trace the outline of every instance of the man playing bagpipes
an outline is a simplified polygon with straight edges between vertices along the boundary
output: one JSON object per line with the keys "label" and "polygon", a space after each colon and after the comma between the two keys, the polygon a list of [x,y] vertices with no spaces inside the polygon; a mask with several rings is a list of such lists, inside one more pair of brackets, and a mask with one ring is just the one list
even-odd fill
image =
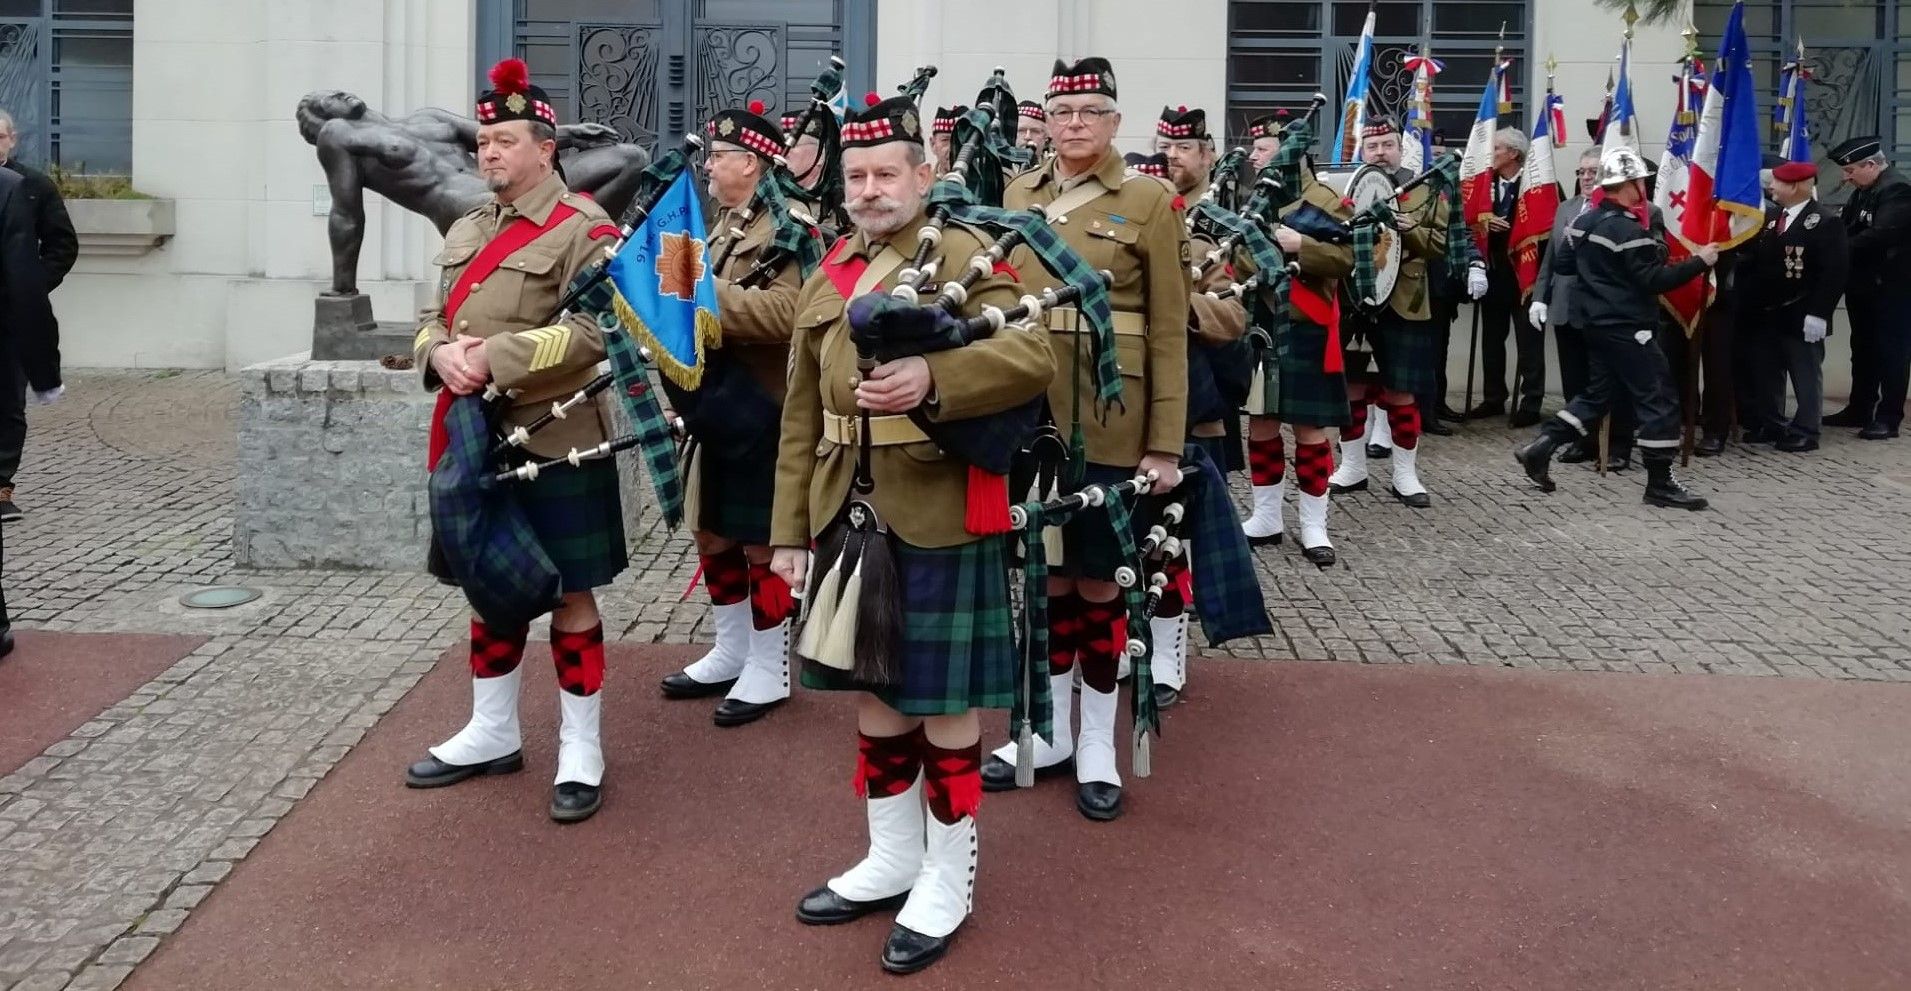
{"label": "man playing bagpipes", "polygon": [[[1048,388],[1049,411],[1065,438],[1078,429],[1085,440],[1085,484],[1113,484],[1154,471],[1157,494],[1177,487],[1187,422],[1187,342],[1190,248],[1183,219],[1164,184],[1127,170],[1113,143],[1120,124],[1115,76],[1106,59],[1086,58],[1072,65],[1056,60],[1046,96],[1046,121],[1056,152],[1051,160],[1017,178],[1004,193],[1003,207],[1017,211],[1040,205],[1065,242],[1096,269],[1111,273],[1108,296],[1123,389],[1120,401],[1103,409],[1093,403],[1095,358],[1078,313],[1064,308],[1047,314],[1059,372]],[[1034,766],[1053,773],[1073,759],[1078,784],[1077,810],[1094,821],[1113,820],[1122,810],[1115,744],[1119,658],[1130,636],[1115,571],[1126,563],[1105,518],[1079,513],[1062,528],[1062,559],[1051,572],[1048,606],[1055,740],[1037,745]],[[1016,746],[1012,743],[994,753],[984,771],[984,787],[997,791],[1015,787]],[[1081,731],[1077,742],[1069,734],[1070,671],[1081,663]],[[1031,285],[1053,279],[1019,263]],[[1153,522],[1138,511],[1135,526],[1144,533]]]}
{"label": "man playing bagpipes", "polygon": [[[805,924],[832,925],[901,906],[881,957],[885,969],[906,974],[934,963],[972,908],[978,849],[976,817],[981,795],[978,709],[1009,708],[1015,700],[1019,661],[1008,589],[1008,492],[1006,480],[956,456],[948,435],[969,428],[986,434],[1003,413],[1033,409],[1055,372],[1045,333],[1009,325],[972,341],[947,332],[955,319],[1013,307],[1022,291],[1011,268],[979,257],[986,243],[973,229],[950,223],[927,241],[925,199],[934,177],[925,157],[923,120],[906,95],[850,112],[843,129],[846,206],[855,230],[835,245],[797,300],[789,389],[783,413],[771,539],[774,571],[807,595],[807,609],[798,648],[806,688],[860,692],[857,791],[865,797],[870,839],[866,858],[803,898],[796,913]],[[964,290],[928,307],[905,303],[886,290],[903,287],[910,261],[922,245],[951,285],[962,275]],[[1021,442],[1010,432],[999,446],[1012,451]],[[919,281],[907,287],[926,294],[937,288]],[[877,357],[894,346],[902,356]]]}
{"label": "man playing bagpipes", "polygon": [[1254,144],[1249,161],[1274,172],[1285,187],[1298,187],[1300,193],[1278,209],[1274,238],[1282,254],[1299,268],[1288,278],[1285,299],[1266,286],[1258,290],[1272,326],[1269,336],[1271,351],[1256,367],[1256,384],[1249,397],[1248,457],[1253,511],[1241,528],[1251,544],[1261,546],[1280,544],[1285,532],[1283,513],[1287,454],[1281,424],[1291,425],[1296,444],[1292,462],[1298,490],[1297,508],[1303,557],[1324,569],[1338,560],[1328,532],[1330,501],[1329,477],[1335,464],[1326,429],[1347,425],[1350,411],[1340,335],[1339,282],[1353,270],[1353,251],[1340,229],[1352,218],[1341,197],[1316,177],[1307,155],[1313,139],[1310,118],[1286,127],[1277,116],[1267,116],[1249,125]]}
{"label": "man playing bagpipes", "polygon": [[953,165],[953,139],[957,122],[967,114],[969,107],[962,105],[949,108],[938,108],[935,113],[929,144],[934,169],[937,174],[949,172]]}
{"label": "man playing bagpipes", "polygon": [[789,258],[773,272],[757,272],[757,265],[771,252],[779,203],[765,202],[759,188],[769,181],[786,144],[782,131],[762,116],[763,104],[754,101],[748,110],[723,110],[709,121],[705,169],[709,195],[722,212],[710,226],[709,254],[717,287],[721,335],[705,362],[700,385],[677,406],[691,434],[686,493],[687,519],[700,557],[703,578],[712,604],[713,648],[699,660],[661,681],[664,696],[684,700],[728,692],[712,717],[717,726],[740,726],[756,720],[789,698],[788,632],[793,603],[789,587],[769,569],[770,512],[775,480],[775,439],[780,424],[795,307],[803,276],[797,259]]}
{"label": "man playing bagpipes", "polygon": [[[1394,450],[1391,459],[1391,493],[1403,504],[1418,509],[1431,507],[1431,499],[1416,470],[1422,417],[1414,396],[1433,393],[1438,355],[1427,263],[1446,255],[1451,205],[1428,184],[1415,188],[1392,206],[1402,246],[1398,277],[1390,295],[1370,312],[1357,312],[1347,354],[1347,372],[1354,379],[1349,396],[1351,424],[1341,430],[1341,463],[1329,482],[1335,494],[1368,489],[1369,482],[1365,436],[1368,406],[1375,403],[1386,412]],[[1414,176],[1403,168],[1399,126],[1390,117],[1373,119],[1362,132],[1363,161],[1389,170],[1398,186]],[[1374,371],[1369,373],[1369,352],[1357,348],[1362,340],[1370,348]]]}
{"label": "man playing bagpipes", "polygon": [[1023,100],[1017,106],[1016,145],[1031,150],[1034,161],[1039,162],[1047,149],[1048,143],[1045,112],[1041,104],[1034,101]]}
{"label": "man playing bagpipes", "polygon": [[[436,468],[450,438],[444,424],[454,396],[471,396],[491,386],[503,393],[503,425],[524,427],[588,383],[606,352],[599,324],[581,315],[545,326],[573,277],[590,265],[617,236],[618,228],[595,202],[569,192],[554,171],[556,119],[545,91],[530,84],[524,62],[509,58],[491,70],[493,89],[478,100],[478,168],[496,197],[455,222],[436,261],[443,271],[437,303],[423,312],[413,354],[428,389],[443,388],[433,420],[429,464]],[[603,632],[592,589],[607,584],[627,566],[616,466],[603,458],[528,484],[515,494],[530,528],[561,579],[562,600],[551,615],[551,650],[559,676],[562,723],[551,816],[560,822],[586,819],[598,809],[604,763],[599,739],[600,691],[604,670]],[[471,626],[472,715],[466,726],[408,769],[407,785],[421,788],[449,785],[477,775],[515,772],[523,767],[518,717],[519,671],[529,627],[497,628],[474,616]],[[531,437],[524,447],[530,455],[549,458],[598,444],[608,436],[601,408],[594,400]],[[452,580],[434,531],[431,571],[441,579]]]}

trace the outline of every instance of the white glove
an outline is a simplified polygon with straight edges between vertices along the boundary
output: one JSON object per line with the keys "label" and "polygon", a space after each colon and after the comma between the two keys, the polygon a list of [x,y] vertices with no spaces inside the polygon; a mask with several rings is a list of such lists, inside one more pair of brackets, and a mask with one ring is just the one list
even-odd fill
{"label": "white glove", "polygon": [[1549,309],[1545,302],[1535,301],[1529,307],[1529,320],[1534,328],[1544,328],[1547,324]]}
{"label": "white glove", "polygon": [[1808,343],[1817,343],[1822,341],[1826,338],[1828,331],[1827,321],[1820,317],[1807,315],[1803,321],[1804,340]]}
{"label": "white glove", "polygon": [[1467,284],[1467,291],[1470,298],[1474,300],[1481,300],[1488,293],[1488,279],[1484,267],[1479,265],[1470,265],[1468,269]]}
{"label": "white glove", "polygon": [[64,395],[64,386],[60,385],[44,392],[35,390],[32,394],[35,400],[41,404],[50,404]]}

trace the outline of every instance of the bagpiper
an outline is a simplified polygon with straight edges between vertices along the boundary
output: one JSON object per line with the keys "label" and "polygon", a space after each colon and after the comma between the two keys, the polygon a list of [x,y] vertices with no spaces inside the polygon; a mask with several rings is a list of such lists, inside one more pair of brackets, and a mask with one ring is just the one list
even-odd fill
{"label": "bagpiper", "polygon": [[[525,426],[590,383],[606,353],[599,324],[587,316],[552,321],[567,285],[617,238],[618,228],[594,201],[570,192],[555,171],[556,117],[551,102],[519,59],[506,59],[489,73],[494,87],[477,101],[477,164],[493,196],[451,225],[435,263],[443,270],[435,303],[424,311],[413,354],[426,388],[440,390],[428,463],[435,466],[447,442],[443,423],[453,398],[495,389],[503,394],[505,426]],[[600,808],[604,763],[599,732],[605,639],[593,589],[607,584],[628,565],[615,462],[602,458],[546,474],[517,493],[524,516],[561,577],[562,601],[551,614],[551,650],[560,686],[559,749],[550,816],[561,823],[587,819]],[[524,766],[518,715],[520,668],[529,628],[496,629],[474,616],[469,637],[474,709],[466,726],[407,769],[407,785],[416,788],[443,787],[479,775],[517,772]],[[520,454],[548,459],[595,446],[607,438],[602,407],[593,401],[531,436]],[[434,575],[450,580],[440,553],[431,555]]]}
{"label": "bagpiper", "polygon": [[[837,243],[797,300],[790,383],[782,424],[772,536],[775,570],[797,589],[809,584],[805,639],[830,600],[859,617],[879,598],[900,613],[899,651],[876,660],[891,671],[888,682],[876,688],[806,657],[801,675],[806,688],[859,690],[857,792],[865,797],[870,836],[867,857],[800,900],[796,916],[809,925],[832,925],[900,906],[882,954],[882,967],[897,974],[919,970],[943,956],[952,935],[971,911],[979,857],[980,751],[977,710],[1012,706],[1018,661],[1007,581],[1008,547],[1003,532],[971,532],[971,513],[997,518],[1006,532],[1007,487],[978,487],[974,468],[945,453],[923,427],[975,420],[1039,399],[1055,372],[1044,333],[1009,327],[961,347],[859,367],[859,336],[883,330],[853,316],[896,282],[922,242],[926,195],[933,182],[917,108],[904,96],[849,113],[844,126],[844,168],[853,233]],[[844,527],[871,512],[887,526],[874,553],[893,563],[894,586],[872,586],[845,563],[831,571],[826,547],[851,551]],[[1013,305],[1022,293],[1013,271],[999,264],[972,284],[956,311],[964,316]],[[974,230],[950,224],[929,256],[946,272],[960,272],[985,246]],[[817,576],[807,573],[811,541],[817,541]]]}
{"label": "bagpiper", "polygon": [[[1303,558],[1323,569],[1338,562],[1328,529],[1334,454],[1326,430],[1352,422],[1340,332],[1339,282],[1353,271],[1353,251],[1345,239],[1320,237],[1284,223],[1275,229],[1276,244],[1300,269],[1289,279],[1287,300],[1272,303],[1286,309],[1285,327],[1272,343],[1275,352],[1273,381],[1256,369],[1258,386],[1249,397],[1248,459],[1253,513],[1241,525],[1251,545],[1278,545],[1286,532],[1283,513],[1287,454],[1282,433],[1283,422],[1292,426],[1296,444],[1293,459]],[[1310,161],[1300,159],[1301,196],[1281,211],[1281,217],[1298,224],[1297,214],[1318,211],[1342,226],[1353,216],[1341,197],[1314,175]],[[1250,162],[1259,169],[1271,164],[1282,150],[1286,130],[1279,116],[1267,116],[1249,125],[1254,144]]]}
{"label": "bagpiper", "polygon": [[790,587],[770,570],[770,516],[775,477],[775,436],[780,423],[792,322],[802,278],[793,258],[768,275],[756,274],[756,265],[770,250],[776,224],[770,207],[756,192],[785,149],[785,133],[762,116],[764,105],[756,101],[747,109],[722,110],[707,123],[706,189],[720,212],[708,229],[715,232],[708,246],[717,288],[721,335],[706,361],[694,402],[697,413],[684,415],[693,439],[686,471],[686,518],[698,551],[715,633],[713,648],[695,663],[662,679],[661,690],[667,698],[686,699],[725,695],[712,716],[717,726],[734,727],[755,721],[790,697],[788,634],[793,603]]}
{"label": "bagpiper", "polygon": [[[1187,418],[1187,340],[1190,249],[1185,224],[1164,184],[1127,169],[1113,142],[1121,124],[1115,75],[1107,60],[1090,56],[1072,64],[1056,59],[1044,106],[1055,155],[1043,165],[1018,177],[1004,193],[1004,207],[1017,211],[1040,205],[1068,244],[1095,269],[1112,273],[1108,293],[1123,388],[1122,401],[1096,416],[1090,335],[1079,333],[1080,315],[1065,308],[1048,314],[1058,372],[1048,388],[1049,410],[1065,438],[1079,425],[1086,438],[1086,483],[1113,484],[1153,471],[1156,493],[1178,486]],[[1122,792],[1115,745],[1119,660],[1128,639],[1127,616],[1114,577],[1122,562],[1118,544],[1104,520],[1082,513],[1062,528],[1063,560],[1051,569],[1048,607],[1055,742],[1037,741],[1033,762],[1039,773],[1056,773],[1073,763],[1078,784],[1076,809],[1089,820],[1108,821],[1121,815]],[[993,753],[982,774],[985,789],[1014,789],[1016,747],[1013,742]],[[1078,660],[1081,668],[1079,738],[1070,732],[1071,675]],[[1043,289],[1053,278],[1022,266],[1032,288]],[[1146,511],[1135,513],[1135,526],[1145,531],[1151,522]]]}
{"label": "bagpiper", "polygon": [[[1355,335],[1369,343],[1374,373],[1368,374],[1368,352],[1348,350],[1348,372],[1355,382],[1350,388],[1350,425],[1341,430],[1341,464],[1329,481],[1333,492],[1344,493],[1368,489],[1368,451],[1364,441],[1370,403],[1385,411],[1392,444],[1390,493],[1403,504],[1420,510],[1431,506],[1431,498],[1418,473],[1418,445],[1421,433],[1421,414],[1415,396],[1433,392],[1437,338],[1432,324],[1433,312],[1427,265],[1445,255],[1451,204],[1424,184],[1409,192],[1396,206],[1396,227],[1402,242],[1400,270],[1391,294],[1374,313],[1355,317]],[[1401,167],[1400,128],[1391,118],[1381,117],[1370,122],[1362,131],[1362,153],[1365,163],[1386,169],[1398,187],[1413,176]]]}

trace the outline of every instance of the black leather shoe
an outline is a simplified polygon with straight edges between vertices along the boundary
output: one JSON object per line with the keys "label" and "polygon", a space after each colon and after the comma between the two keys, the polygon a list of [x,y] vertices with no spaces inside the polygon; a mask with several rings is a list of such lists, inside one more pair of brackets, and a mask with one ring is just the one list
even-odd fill
{"label": "black leather shoe", "polygon": [[[998,792],[1011,791],[1017,788],[1015,780],[1015,765],[998,757],[990,756],[984,763],[981,771],[982,787],[985,792]],[[1074,768],[1072,756],[1056,764],[1046,767],[1037,767],[1034,772],[1036,781]]]}
{"label": "black leather shoe", "polygon": [[718,727],[738,727],[755,721],[789,700],[785,698],[766,703],[750,703],[732,699],[726,699],[714,710],[713,721]]}
{"label": "black leather shoe", "polygon": [[601,806],[601,788],[576,782],[565,782],[554,785],[549,814],[553,820],[563,823],[580,822],[593,816]]}
{"label": "black leather shoe", "polygon": [[925,969],[943,957],[953,936],[939,938],[923,935],[898,924],[892,927],[884,948],[881,961],[884,971],[896,974],[909,974]]}
{"label": "black leather shoe", "polygon": [[1504,415],[1506,408],[1505,403],[1482,402],[1466,412],[1465,419],[1485,419]]}
{"label": "black leather shoe", "polygon": [[1181,696],[1180,691],[1167,685],[1157,684],[1152,687],[1155,703],[1158,709],[1164,709],[1177,703]]}
{"label": "black leather shoe", "polygon": [[431,788],[451,785],[475,776],[515,773],[523,769],[523,759],[521,750],[491,761],[470,765],[455,765],[444,762],[429,754],[425,759],[410,765],[406,774],[406,786],[413,788]]}
{"label": "black leather shoe", "polygon": [[1452,436],[1456,432],[1449,425],[1435,418],[1424,421],[1422,425],[1422,433],[1427,435],[1440,436]]}
{"label": "black leather shoe", "polygon": [[1101,782],[1089,782],[1078,785],[1077,810],[1085,817],[1094,821],[1112,821],[1121,815],[1122,790],[1120,786]]}
{"label": "black leather shoe", "polygon": [[681,671],[670,674],[661,680],[660,686],[665,697],[673,699],[694,699],[726,694],[735,683],[736,679],[710,683],[698,681]]}
{"label": "black leather shoe", "polygon": [[1335,549],[1331,546],[1324,545],[1317,547],[1303,548],[1302,552],[1304,559],[1322,569],[1329,568],[1336,564],[1337,560]]}
{"label": "black leather shoe", "polygon": [[1741,443],[1750,445],[1774,443],[1782,439],[1785,435],[1783,431],[1775,427],[1762,426],[1745,429],[1741,435]]}
{"label": "black leather shoe", "polygon": [[824,926],[844,924],[878,911],[899,910],[907,899],[908,891],[888,898],[865,902],[848,899],[824,885],[805,895],[797,907],[796,916],[803,924]]}
{"label": "black leather shoe", "polygon": [[1405,494],[1396,488],[1390,486],[1389,490],[1392,496],[1409,508],[1422,509],[1430,508],[1431,504],[1430,494],[1425,492],[1416,493],[1411,495]]}
{"label": "black leather shoe", "polygon": [[1594,462],[1598,457],[1596,444],[1590,444],[1583,442],[1575,442],[1565,447],[1556,459],[1562,464],[1580,464]]}
{"label": "black leather shoe", "polygon": [[1705,436],[1696,445],[1694,451],[1695,455],[1702,458],[1714,457],[1723,454],[1725,447],[1725,439],[1720,436]]}
{"label": "black leather shoe", "polygon": [[1820,445],[1817,438],[1801,434],[1786,436],[1776,444],[1776,450],[1789,453],[1804,453],[1818,450]]}
{"label": "black leather shoe", "polygon": [[1550,477],[1550,463],[1556,446],[1555,442],[1543,434],[1542,436],[1522,447],[1515,452],[1516,461],[1521,464],[1527,476],[1540,487],[1541,491],[1549,493],[1555,491],[1556,485]]}
{"label": "black leather shoe", "polygon": [[1859,439],[1870,440],[1880,440],[1898,437],[1898,429],[1888,426],[1881,422],[1874,421],[1858,433]]}
{"label": "black leather shoe", "polygon": [[1542,418],[1538,410],[1530,408],[1521,408],[1513,413],[1509,420],[1509,428],[1520,429],[1531,427],[1540,423]]}
{"label": "black leather shoe", "polygon": [[1370,484],[1370,479],[1363,478],[1359,481],[1348,485],[1330,484],[1330,493],[1335,494],[1343,494],[1351,492],[1366,491]]}
{"label": "black leather shoe", "polygon": [[1443,403],[1438,406],[1435,419],[1449,421],[1462,421],[1466,419],[1466,414]]}
{"label": "black leather shoe", "polygon": [[1384,446],[1376,444],[1370,444],[1366,446],[1369,459],[1386,459],[1390,458],[1393,448],[1389,446]]}
{"label": "black leather shoe", "polygon": [[1650,483],[1645,491],[1643,501],[1647,504],[1660,507],[1695,511],[1707,509],[1709,503],[1705,498],[1692,493],[1681,485],[1675,482],[1670,485],[1653,486]]}
{"label": "black leather shoe", "polygon": [[1278,546],[1284,540],[1284,532],[1277,532],[1268,536],[1247,536],[1247,542],[1250,547]]}
{"label": "black leather shoe", "polygon": [[1868,419],[1863,412],[1850,406],[1824,417],[1821,425],[1837,427],[1862,427],[1867,425]]}
{"label": "black leather shoe", "polygon": [[1622,472],[1630,469],[1632,464],[1630,451],[1624,452],[1609,453],[1606,465],[1606,472]]}

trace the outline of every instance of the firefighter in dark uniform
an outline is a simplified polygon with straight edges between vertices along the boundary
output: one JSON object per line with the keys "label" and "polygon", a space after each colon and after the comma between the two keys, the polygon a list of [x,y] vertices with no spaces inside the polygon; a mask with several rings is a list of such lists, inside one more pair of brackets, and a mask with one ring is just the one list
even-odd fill
{"label": "firefighter in dark uniform", "polygon": [[1877,441],[1897,437],[1904,412],[1911,361],[1911,185],[1885,157],[1878,137],[1854,138],[1832,150],[1831,157],[1857,191],[1844,206],[1843,217],[1851,259],[1846,299],[1852,330],[1852,394],[1847,408],[1825,419],[1827,425],[1862,428],[1860,438]]}
{"label": "firefighter in dark uniform", "polygon": [[1668,266],[1665,245],[1649,233],[1645,182],[1648,172],[1639,153],[1623,147],[1607,152],[1602,160],[1601,183],[1606,195],[1600,206],[1572,223],[1579,235],[1558,246],[1554,263],[1558,272],[1576,276],[1574,307],[1591,352],[1592,366],[1588,390],[1543,424],[1537,437],[1514,455],[1531,478],[1549,493],[1555,487],[1548,470],[1556,448],[1587,434],[1587,425],[1608,412],[1615,388],[1631,394],[1638,423],[1638,441],[1649,475],[1643,501],[1657,506],[1695,510],[1706,508],[1706,500],[1686,490],[1672,475],[1672,464],[1681,441],[1682,426],[1676,387],[1665,352],[1654,341],[1660,318],[1658,296],[1700,276],[1719,259],[1714,245],[1700,246],[1693,257]]}

